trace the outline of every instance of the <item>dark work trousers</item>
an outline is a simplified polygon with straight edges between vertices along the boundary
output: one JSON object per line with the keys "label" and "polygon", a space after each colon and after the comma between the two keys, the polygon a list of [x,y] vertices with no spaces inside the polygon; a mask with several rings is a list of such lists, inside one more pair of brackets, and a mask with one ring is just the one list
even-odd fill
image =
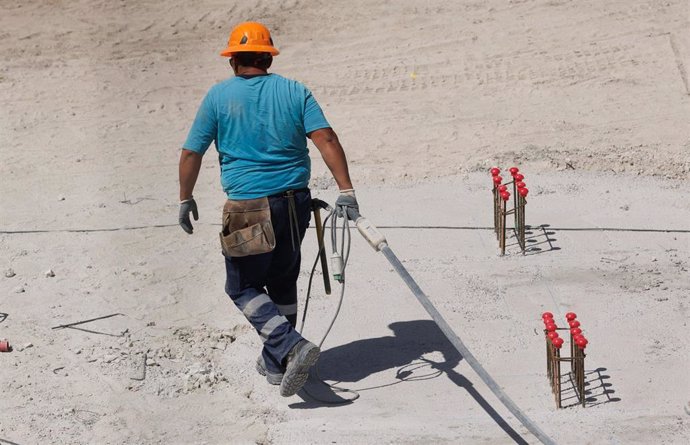
{"label": "dark work trousers", "polygon": [[311,218],[311,196],[308,189],[294,191],[294,199],[297,221],[290,222],[289,199],[285,193],[269,197],[272,223],[276,238],[276,246],[272,252],[242,257],[225,257],[226,273],[226,292],[256,330],[263,341],[263,349],[262,354],[268,371],[275,373],[284,371],[285,360],[289,352],[303,337],[295,330],[297,315],[297,283],[301,260],[300,247]]}

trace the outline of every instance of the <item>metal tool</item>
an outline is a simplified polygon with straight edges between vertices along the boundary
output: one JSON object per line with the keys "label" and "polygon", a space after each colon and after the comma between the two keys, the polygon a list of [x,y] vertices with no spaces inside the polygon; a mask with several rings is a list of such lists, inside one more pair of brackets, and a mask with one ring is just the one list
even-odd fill
{"label": "metal tool", "polygon": [[328,204],[321,200],[317,199],[312,199],[312,207],[316,227],[316,231],[319,250],[319,255],[323,276],[325,291],[327,295],[331,295],[331,290],[330,279],[328,271],[328,264],[324,244],[324,233],[320,210],[328,208]]}

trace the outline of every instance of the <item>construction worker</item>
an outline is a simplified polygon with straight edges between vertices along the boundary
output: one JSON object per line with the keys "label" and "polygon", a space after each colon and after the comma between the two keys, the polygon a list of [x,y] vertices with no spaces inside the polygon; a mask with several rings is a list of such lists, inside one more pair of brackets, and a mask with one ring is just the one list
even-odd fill
{"label": "construction worker", "polygon": [[312,139],[340,189],[335,208],[342,214],[358,207],[342,146],[310,91],[301,83],[268,72],[274,56],[279,54],[268,29],[260,23],[244,22],[235,27],[230,34],[227,48],[219,54],[228,58],[235,76],[213,86],[202,101],[181,153],[179,165],[180,197],[179,224],[190,235],[193,231],[190,214],[198,221],[197,206],[192,194],[206,149],[214,142],[219,156],[222,186],[228,198],[224,207],[220,239],[226,267],[226,292],[256,330],[264,343],[255,367],[271,384],[280,385],[281,396],[290,396],[298,392],[307,380],[309,369],[318,359],[320,351],[316,345],[306,340],[295,330],[297,315],[297,280],[300,268],[300,245],[310,221],[312,199],[308,188],[310,165],[306,137]]}

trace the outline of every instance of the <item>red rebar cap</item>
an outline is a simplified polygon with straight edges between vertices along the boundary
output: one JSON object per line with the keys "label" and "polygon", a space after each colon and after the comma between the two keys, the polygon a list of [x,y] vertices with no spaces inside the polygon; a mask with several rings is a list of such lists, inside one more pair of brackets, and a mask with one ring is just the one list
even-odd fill
{"label": "red rebar cap", "polygon": [[494,176],[493,178],[493,182],[496,184],[501,184],[502,180],[502,177],[500,176]]}
{"label": "red rebar cap", "polygon": [[505,201],[509,200],[510,196],[510,193],[506,191],[500,193],[501,198]]}
{"label": "red rebar cap", "polygon": [[550,312],[545,312],[542,314],[542,318],[544,319],[548,318],[552,319],[553,318],[553,314]]}
{"label": "red rebar cap", "polygon": [[500,169],[496,167],[494,167],[490,169],[490,172],[492,176],[498,176],[500,173]]}
{"label": "red rebar cap", "polygon": [[509,170],[509,171],[513,177],[514,176],[519,172],[519,169],[516,167],[511,167]]}
{"label": "red rebar cap", "polygon": [[555,323],[551,322],[546,324],[545,329],[548,331],[554,331],[557,329],[557,325]]}
{"label": "red rebar cap", "polygon": [[577,317],[577,315],[576,314],[572,312],[569,312],[565,314],[566,320],[569,321],[575,320]]}
{"label": "red rebar cap", "polygon": [[502,185],[498,187],[498,190],[501,192],[505,192],[507,191],[507,187],[504,185]]}
{"label": "red rebar cap", "polygon": [[547,337],[552,340],[559,337],[559,334],[555,331],[551,331],[547,333]]}
{"label": "red rebar cap", "polygon": [[569,321],[568,324],[570,328],[576,328],[580,327],[580,322],[577,320],[571,320],[573,321]]}
{"label": "red rebar cap", "polygon": [[514,177],[516,181],[523,181],[524,179],[524,175],[523,175],[519,173],[514,176]]}
{"label": "red rebar cap", "polygon": [[552,343],[555,347],[560,349],[562,346],[564,342],[565,341],[561,338],[559,337],[552,339]]}
{"label": "red rebar cap", "polygon": [[576,345],[581,349],[585,349],[588,343],[588,341],[584,336],[580,336],[576,341]]}
{"label": "red rebar cap", "polygon": [[528,195],[529,191],[528,189],[523,187],[518,189],[518,192],[520,196],[525,197]]}
{"label": "red rebar cap", "polygon": [[526,184],[523,182],[516,182],[516,187],[518,188],[522,188],[526,187]]}
{"label": "red rebar cap", "polygon": [[571,327],[570,332],[573,337],[580,335],[582,332],[582,330],[578,328],[572,328]]}
{"label": "red rebar cap", "polygon": [[8,341],[0,341],[0,352],[9,352],[11,349],[11,347]]}
{"label": "red rebar cap", "polygon": [[584,338],[585,337],[581,334],[578,334],[573,336],[573,340],[577,343],[577,342],[580,338]]}

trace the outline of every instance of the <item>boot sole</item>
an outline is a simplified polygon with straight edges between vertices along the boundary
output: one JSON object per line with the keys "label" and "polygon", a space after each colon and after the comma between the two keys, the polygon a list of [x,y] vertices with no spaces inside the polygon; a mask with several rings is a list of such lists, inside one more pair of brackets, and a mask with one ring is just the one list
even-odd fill
{"label": "boot sole", "polygon": [[291,360],[284,374],[280,387],[280,396],[287,397],[294,395],[303,387],[307,380],[309,375],[309,370],[318,360],[320,353],[320,349],[315,345],[311,344],[306,346],[300,351],[296,357]]}

